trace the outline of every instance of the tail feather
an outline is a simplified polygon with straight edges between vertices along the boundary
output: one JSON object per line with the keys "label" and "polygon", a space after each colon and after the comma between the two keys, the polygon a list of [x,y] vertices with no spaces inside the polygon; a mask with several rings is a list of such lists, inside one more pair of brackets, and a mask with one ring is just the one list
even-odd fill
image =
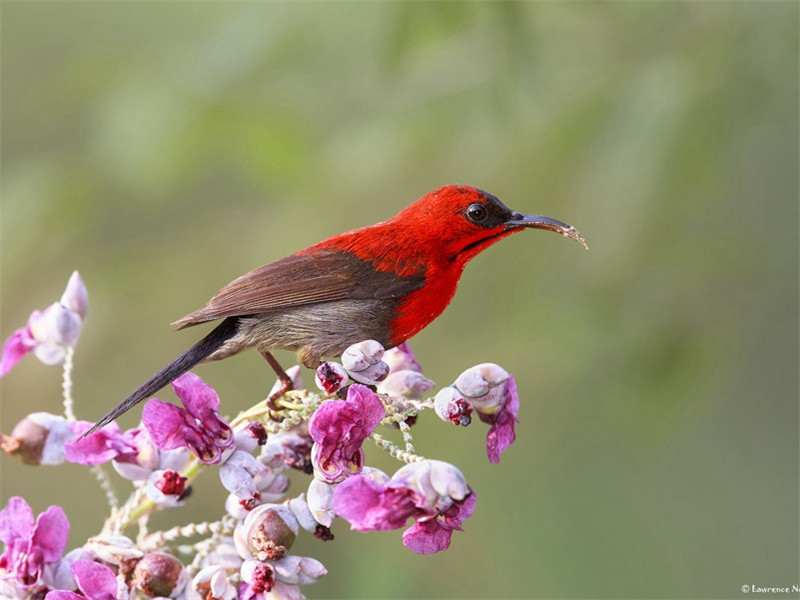
{"label": "tail feather", "polygon": [[236,334],[238,327],[238,317],[228,317],[207,335],[170,363],[156,373],[104,416],[85,433],[81,437],[85,437],[106,425],[186,372],[205,359],[222,346],[224,342]]}

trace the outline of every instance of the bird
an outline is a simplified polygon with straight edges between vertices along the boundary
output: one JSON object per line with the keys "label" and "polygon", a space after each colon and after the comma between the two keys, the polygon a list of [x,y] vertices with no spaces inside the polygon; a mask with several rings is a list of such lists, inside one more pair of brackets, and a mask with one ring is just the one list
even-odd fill
{"label": "bird", "polygon": [[178,330],[221,319],[212,331],[156,373],[86,431],[84,437],[100,429],[201,362],[225,359],[251,347],[258,350],[277,374],[282,385],[275,394],[279,396],[291,389],[291,380],[274,357],[272,350],[295,351],[300,362],[308,368],[316,368],[324,357],[339,357],[348,346],[366,340],[377,340],[387,349],[400,345],[426,327],[446,309],[452,299],[465,266],[474,257],[503,238],[530,228],[557,232],[588,248],[585,239],[576,229],[560,221],[540,215],[519,213],[506,207],[495,195],[467,185],[446,185],[428,193],[386,221],[330,237],[303,250],[253,270],[227,284],[201,308],[173,322]]}

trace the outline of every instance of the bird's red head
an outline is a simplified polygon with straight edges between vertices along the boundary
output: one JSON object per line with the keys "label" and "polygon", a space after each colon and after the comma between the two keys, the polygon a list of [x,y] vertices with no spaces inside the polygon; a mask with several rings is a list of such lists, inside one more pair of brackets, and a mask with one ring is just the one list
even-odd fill
{"label": "bird's red head", "polygon": [[566,224],[544,216],[522,214],[508,208],[494,195],[473,187],[462,185],[447,185],[430,192],[402,211],[390,221],[394,226],[428,245],[429,252],[434,251],[447,260],[462,266],[472,258],[488,247],[503,238],[527,228],[547,229],[569,237],[586,246],[585,241],[575,229]]}

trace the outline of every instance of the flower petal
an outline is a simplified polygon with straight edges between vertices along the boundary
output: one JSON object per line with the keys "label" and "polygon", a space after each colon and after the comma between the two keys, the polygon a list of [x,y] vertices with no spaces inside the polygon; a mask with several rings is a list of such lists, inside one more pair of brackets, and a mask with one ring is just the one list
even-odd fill
{"label": "flower petal", "polygon": [[432,554],[440,551],[445,550],[449,547],[452,535],[452,530],[444,526],[436,519],[416,523],[403,533],[403,544],[413,551],[419,554]]}
{"label": "flower petal", "polygon": [[101,429],[82,439],[78,437],[90,429],[93,424],[83,421],[71,423],[71,429],[76,437],[66,443],[64,449],[65,456],[67,461],[84,465],[94,465],[101,464],[113,459],[122,453],[135,451],[125,440],[124,434],[115,422],[110,423]]}
{"label": "flower petal", "polygon": [[462,502],[454,504],[444,515],[444,520],[449,528],[461,530],[461,524],[469,517],[473,514],[477,500],[477,494],[473,491]]}
{"label": "flower petal", "polygon": [[[204,437],[213,438],[213,443],[222,448],[227,448],[234,443],[233,432],[227,423],[219,417],[220,400],[215,390],[194,373],[188,372],[177,378],[172,384],[175,392],[190,415],[201,422],[201,426],[208,435]],[[205,460],[205,462],[217,462],[214,460]]]}
{"label": "flower petal", "polygon": [[79,315],[82,320],[86,318],[88,310],[88,296],[86,288],[77,270],[71,275],[65,290],[62,296],[60,302]]}
{"label": "flower petal", "polygon": [[519,399],[513,375],[505,384],[504,395],[506,399],[502,409],[496,414],[486,419],[484,415],[480,414],[481,420],[489,420],[491,425],[486,438],[488,459],[493,463],[499,463],[501,453],[505,451],[515,440],[515,423],[519,422],[516,416],[519,409]]}
{"label": "flower petal", "polygon": [[0,539],[10,548],[16,540],[25,540],[30,536],[34,526],[34,518],[32,509],[23,498],[14,496],[10,498],[5,508],[0,513]]}
{"label": "flower petal", "polygon": [[88,560],[78,560],[71,564],[71,570],[80,589],[89,600],[116,600],[117,596],[117,580],[112,570],[108,567],[102,564]]}
{"label": "flower petal", "polygon": [[186,411],[172,404],[152,398],[143,406],[142,421],[154,443],[161,449],[169,450],[187,446],[182,433],[188,427],[185,415]]}
{"label": "flower petal", "polygon": [[59,590],[52,590],[47,593],[44,600],[87,600],[84,596],[71,591]]}
{"label": "flower petal", "polygon": [[52,562],[57,560],[61,557],[66,546],[70,528],[69,522],[62,508],[52,505],[37,517],[31,540],[31,545],[38,548],[42,551],[43,562]]}
{"label": "flower petal", "polygon": [[5,342],[2,351],[2,356],[0,359],[0,378],[8,373],[23,356],[32,351],[35,344],[27,327],[16,330]]}
{"label": "flower petal", "polygon": [[175,379],[172,383],[173,389],[190,414],[201,420],[210,412],[214,413],[218,411],[220,406],[220,400],[215,390],[207,384],[197,375],[189,372],[188,372]]}
{"label": "flower petal", "polygon": [[350,522],[352,529],[360,531],[386,531],[403,527],[406,523],[407,519],[418,512],[415,504],[416,494],[408,488],[391,488],[361,475],[355,475],[341,482],[334,491],[333,508],[335,513]]}

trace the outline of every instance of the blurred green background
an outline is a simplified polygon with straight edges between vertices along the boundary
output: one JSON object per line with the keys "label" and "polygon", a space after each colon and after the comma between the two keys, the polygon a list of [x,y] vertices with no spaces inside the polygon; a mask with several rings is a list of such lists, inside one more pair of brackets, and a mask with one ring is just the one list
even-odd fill
{"label": "blurred green background", "polygon": [[[432,188],[455,181],[487,189],[519,211],[549,214],[581,229],[591,251],[547,232],[530,232],[502,242],[469,265],[451,309],[412,342],[427,375],[443,386],[472,364],[493,360],[517,375],[522,401],[517,441],[496,466],[486,462],[483,424],[451,429],[431,415],[414,430],[420,453],[458,463],[479,496],[477,511],[446,553],[422,558],[402,548],[400,532],[357,534],[339,522],[332,544],[302,536],[294,551],[321,559],[331,575],[304,591],[312,598],[545,598],[613,597],[738,598],[742,585],[798,585],[798,6],[795,2],[629,3],[196,3],[2,2],[2,336],[23,325],[30,311],[57,300],[73,268],[80,269],[90,291],[90,314],[77,352],[74,378],[79,417],[94,419],[198,337],[200,330],[172,333],[169,322],[196,308],[233,277],[338,232],[383,220]],[[98,530],[107,509],[89,470],[80,467],[28,468],[2,456],[2,499],[23,494],[38,511],[54,502],[64,506],[72,522],[71,547]],[[2,431],[7,432],[27,412],[60,408],[60,373],[28,357],[2,381]],[[262,398],[272,378],[256,352],[197,369],[219,392],[230,415]],[[155,525],[216,519],[223,499],[214,474],[199,480],[188,508],[155,519]],[[395,468],[372,448],[369,463]],[[139,409],[121,422],[126,428],[138,421]]]}

